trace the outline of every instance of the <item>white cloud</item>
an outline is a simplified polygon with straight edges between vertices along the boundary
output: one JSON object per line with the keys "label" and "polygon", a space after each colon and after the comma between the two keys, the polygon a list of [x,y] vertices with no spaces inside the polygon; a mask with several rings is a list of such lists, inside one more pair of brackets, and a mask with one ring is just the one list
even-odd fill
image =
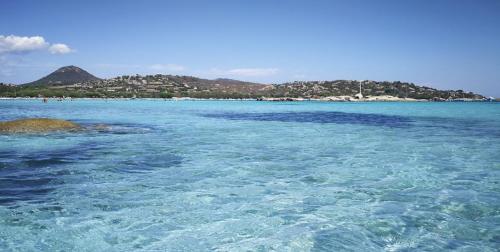
{"label": "white cloud", "polygon": [[47,47],[50,44],[46,42],[44,38],[40,36],[24,37],[12,35],[6,36],[0,35],[0,53],[8,53],[25,52],[43,49]]}
{"label": "white cloud", "polygon": [[69,53],[73,51],[70,47],[65,44],[59,43],[58,43],[51,45],[48,49],[50,53],[55,54],[65,54]]}
{"label": "white cloud", "polygon": [[149,68],[156,71],[160,71],[175,72],[180,72],[185,70],[186,69],[184,66],[175,64],[153,64],[155,65],[151,65]]}
{"label": "white cloud", "polygon": [[224,75],[240,77],[264,77],[274,75],[278,73],[279,69],[275,68],[237,68],[235,69],[224,70],[216,69],[211,69],[211,73],[215,75]]}
{"label": "white cloud", "polygon": [[28,67],[30,68],[47,67],[36,63],[30,62],[29,57],[26,57],[25,53],[37,51],[47,51],[53,54],[62,54],[74,51],[66,45],[58,43],[54,44],[51,44],[45,40],[42,36],[25,36],[7,35],[9,36],[0,35],[0,76],[4,77],[12,75],[20,69]]}
{"label": "white cloud", "polygon": [[306,78],[307,76],[304,74],[296,74],[292,76],[295,80],[296,79],[302,80]]}
{"label": "white cloud", "polygon": [[229,74],[238,76],[253,77],[260,77],[273,75],[277,73],[279,69],[273,68],[240,68],[238,69],[232,69],[228,71]]}
{"label": "white cloud", "polygon": [[96,64],[96,67],[102,68],[117,69],[123,69],[138,68],[142,67],[141,65],[137,64],[124,64],[106,63],[99,63],[101,64]]}
{"label": "white cloud", "polygon": [[34,51],[47,50],[53,54],[63,54],[68,53],[73,51],[70,47],[65,44],[59,43],[51,44],[45,40],[42,36],[30,36],[32,37],[11,35],[8,36],[0,35],[0,54],[12,54],[26,52]]}

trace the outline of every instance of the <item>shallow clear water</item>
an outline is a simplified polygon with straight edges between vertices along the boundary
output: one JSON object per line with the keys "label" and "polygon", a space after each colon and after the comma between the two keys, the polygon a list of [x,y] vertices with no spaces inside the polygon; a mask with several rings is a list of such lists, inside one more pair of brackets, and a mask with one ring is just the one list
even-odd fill
{"label": "shallow clear water", "polygon": [[[496,251],[500,245],[500,103],[356,103],[213,101],[178,101],[148,100],[116,101],[86,100],[44,103],[40,101],[4,100],[0,102],[0,121],[26,117],[49,117],[73,120],[87,127],[85,132],[38,135],[0,135],[0,251],[45,251],[149,251],[153,250],[170,251],[387,251],[428,250]],[[107,124],[108,129],[95,129],[95,124]]]}

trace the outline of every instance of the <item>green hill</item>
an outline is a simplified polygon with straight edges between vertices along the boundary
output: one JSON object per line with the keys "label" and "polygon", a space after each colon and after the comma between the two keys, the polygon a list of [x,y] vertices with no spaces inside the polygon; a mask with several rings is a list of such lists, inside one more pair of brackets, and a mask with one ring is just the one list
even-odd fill
{"label": "green hill", "polygon": [[48,75],[36,81],[29,83],[23,85],[48,85],[46,86],[61,85],[72,84],[80,82],[93,81],[99,81],[100,79],[80,68],[75,66],[66,66],[60,68]]}

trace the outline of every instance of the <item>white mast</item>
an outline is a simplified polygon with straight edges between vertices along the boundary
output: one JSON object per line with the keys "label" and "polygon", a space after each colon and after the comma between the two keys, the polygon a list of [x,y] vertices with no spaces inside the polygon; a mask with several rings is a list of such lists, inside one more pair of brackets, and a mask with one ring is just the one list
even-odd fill
{"label": "white mast", "polygon": [[362,91],[362,82],[364,81],[360,80],[359,83],[360,87],[359,85],[359,89],[360,89],[358,94],[357,94],[354,96],[358,99],[362,99],[363,98]]}

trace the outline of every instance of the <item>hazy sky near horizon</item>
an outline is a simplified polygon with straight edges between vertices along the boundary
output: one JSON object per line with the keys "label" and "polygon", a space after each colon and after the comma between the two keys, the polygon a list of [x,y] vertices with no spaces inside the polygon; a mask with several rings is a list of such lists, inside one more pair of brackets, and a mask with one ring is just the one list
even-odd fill
{"label": "hazy sky near horizon", "polygon": [[400,0],[282,1],[273,0],[193,1],[48,1],[0,0],[0,82],[23,83],[35,80],[64,65],[76,65],[99,77],[112,77],[124,74],[151,74],[155,73],[187,75],[209,78],[221,77],[269,83],[277,83],[295,80],[333,80],[337,79],[406,81],[443,89],[460,89],[500,97],[500,0]]}

